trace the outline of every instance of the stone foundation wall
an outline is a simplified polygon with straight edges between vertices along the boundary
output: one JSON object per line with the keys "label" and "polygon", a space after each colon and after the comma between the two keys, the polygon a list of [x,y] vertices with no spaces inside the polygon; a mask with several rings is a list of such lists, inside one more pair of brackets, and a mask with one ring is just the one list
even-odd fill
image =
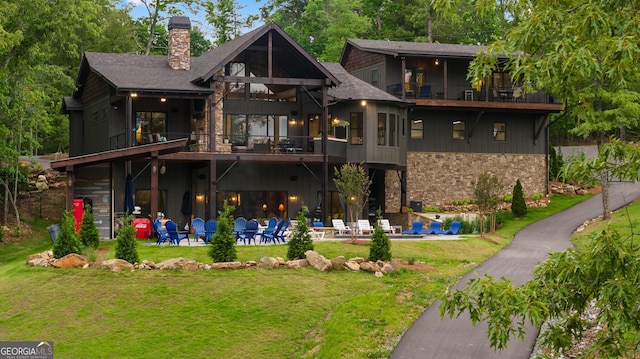
{"label": "stone foundation wall", "polygon": [[385,202],[384,206],[385,210],[385,213],[400,213],[401,209],[401,185],[400,178],[397,171],[391,170],[386,170],[385,173]]}
{"label": "stone foundation wall", "polygon": [[456,200],[472,199],[474,187],[472,183],[485,171],[498,177],[504,185],[504,194],[511,193],[518,178],[521,182],[525,196],[530,196],[536,193],[547,194],[547,172],[545,154],[499,154],[477,153],[438,153],[409,152],[407,156],[407,204],[412,200],[423,201],[423,206],[431,206],[442,207]]}

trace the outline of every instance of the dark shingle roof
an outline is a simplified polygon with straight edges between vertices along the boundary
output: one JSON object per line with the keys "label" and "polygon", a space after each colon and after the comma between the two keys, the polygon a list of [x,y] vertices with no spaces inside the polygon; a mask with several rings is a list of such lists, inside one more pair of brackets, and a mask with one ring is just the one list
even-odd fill
{"label": "dark shingle roof", "polygon": [[156,92],[208,93],[214,90],[192,84],[191,80],[194,76],[193,70],[174,70],[169,67],[167,56],[152,56],[129,54],[89,53],[85,53],[85,59],[90,67],[100,76],[119,90],[130,90]]}
{"label": "dark shingle roof", "polygon": [[481,50],[485,49],[487,46],[471,45],[448,44],[417,42],[389,41],[387,40],[370,40],[348,39],[345,47],[351,45],[363,51],[379,53],[396,56],[407,55],[418,56],[422,55],[427,56],[451,57],[464,58],[469,58],[473,57]]}
{"label": "dark shingle roof", "polygon": [[402,102],[406,102],[358,78],[350,74],[338,63],[321,63],[324,67],[336,77],[340,82],[339,86],[330,88],[328,92],[329,96],[333,97],[338,100],[344,99],[363,100],[381,101]]}

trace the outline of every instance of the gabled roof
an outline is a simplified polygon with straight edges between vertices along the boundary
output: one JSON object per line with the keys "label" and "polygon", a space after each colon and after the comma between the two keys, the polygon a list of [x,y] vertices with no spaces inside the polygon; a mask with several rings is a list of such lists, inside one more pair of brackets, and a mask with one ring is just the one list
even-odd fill
{"label": "gabled roof", "polygon": [[330,88],[328,91],[328,95],[338,100],[359,100],[384,101],[404,103],[408,103],[408,102],[400,99],[350,74],[338,63],[322,63],[322,65],[332,73],[340,82],[339,86]]}
{"label": "gabled roof", "polygon": [[436,56],[444,58],[472,58],[481,50],[485,49],[487,46],[473,45],[449,44],[418,42],[390,41],[388,40],[371,40],[347,39],[343,50],[341,62],[344,58],[347,48],[351,46],[363,51],[377,53],[394,56]]}
{"label": "gabled roof", "polygon": [[[197,76],[194,80],[196,82],[209,80],[215,74],[236,57],[254,45],[258,48],[265,49],[269,46],[268,37],[269,32],[273,35],[271,40],[274,47],[286,49],[288,55],[284,57],[280,57],[278,61],[287,61],[287,69],[291,78],[328,78],[332,84],[337,84],[337,80],[325,69],[288,35],[272,21],[237,38],[219,46],[205,53],[196,60]],[[277,56],[274,50],[273,57]]]}
{"label": "gabled roof", "polygon": [[[79,84],[83,83],[91,70],[119,91],[132,91],[186,93],[210,93],[214,90],[191,83],[193,76],[193,70],[174,70],[169,67],[167,56],[159,56],[128,54],[95,53],[87,52],[84,56],[80,69]],[[80,86],[79,91],[83,91]]]}

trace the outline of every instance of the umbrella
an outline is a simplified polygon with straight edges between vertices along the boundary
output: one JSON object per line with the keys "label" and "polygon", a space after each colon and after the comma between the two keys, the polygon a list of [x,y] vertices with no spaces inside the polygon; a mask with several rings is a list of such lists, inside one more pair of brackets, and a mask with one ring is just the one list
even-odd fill
{"label": "umbrella", "polygon": [[127,175],[125,190],[124,205],[124,212],[128,214],[130,214],[135,210],[135,206],[133,194],[134,194],[133,187],[133,180],[130,174]]}

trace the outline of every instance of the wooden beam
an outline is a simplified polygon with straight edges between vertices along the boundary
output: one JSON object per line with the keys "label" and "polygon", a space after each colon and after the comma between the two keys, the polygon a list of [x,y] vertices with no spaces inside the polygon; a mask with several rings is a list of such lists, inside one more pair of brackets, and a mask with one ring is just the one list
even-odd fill
{"label": "wooden beam", "polygon": [[538,144],[537,143],[541,134],[546,127],[546,125],[548,121],[549,116],[548,114],[544,116],[540,116],[541,120],[537,130],[534,136],[534,144]]}
{"label": "wooden beam", "polygon": [[228,76],[218,76],[213,78],[215,81],[233,83],[251,83],[268,84],[283,85],[298,86],[296,85],[305,86],[321,86],[325,84],[324,79],[316,79],[294,78],[261,77]]}

